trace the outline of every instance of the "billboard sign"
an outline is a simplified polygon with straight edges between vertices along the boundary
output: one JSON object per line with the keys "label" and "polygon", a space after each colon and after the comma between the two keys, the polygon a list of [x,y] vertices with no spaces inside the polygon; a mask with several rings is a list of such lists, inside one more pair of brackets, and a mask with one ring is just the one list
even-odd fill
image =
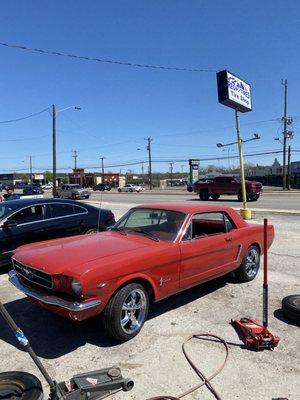
{"label": "billboard sign", "polygon": [[246,82],[226,70],[224,70],[217,73],[218,99],[220,103],[244,113],[252,110],[251,90],[251,86]]}

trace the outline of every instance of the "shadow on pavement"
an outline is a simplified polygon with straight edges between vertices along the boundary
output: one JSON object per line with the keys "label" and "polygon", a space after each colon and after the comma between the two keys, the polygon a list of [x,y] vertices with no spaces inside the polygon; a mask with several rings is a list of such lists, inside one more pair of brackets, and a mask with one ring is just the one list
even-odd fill
{"label": "shadow on pavement", "polygon": [[[37,355],[42,358],[51,359],[67,354],[88,343],[101,347],[109,347],[121,345],[122,343],[109,338],[104,334],[99,316],[79,323],[67,320],[50,312],[35,304],[26,298],[17,300],[6,303],[5,307],[17,324],[24,332]],[[154,304],[150,308],[148,319],[152,319],[166,312],[176,309],[217,290],[227,285],[228,282],[235,281],[229,276],[216,279],[180,293]],[[0,339],[22,350],[13,334],[0,315]]]}
{"label": "shadow on pavement", "polygon": [[289,320],[285,317],[281,308],[280,309],[276,309],[273,313],[274,317],[283,322],[289,325],[296,326],[300,326],[295,322],[293,322]]}

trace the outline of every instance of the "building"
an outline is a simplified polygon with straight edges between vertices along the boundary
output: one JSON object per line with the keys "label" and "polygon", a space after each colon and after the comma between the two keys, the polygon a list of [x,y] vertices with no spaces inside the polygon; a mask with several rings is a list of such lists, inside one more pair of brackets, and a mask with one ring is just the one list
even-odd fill
{"label": "building", "polygon": [[28,175],[23,174],[13,172],[15,173],[1,174],[0,175],[0,184],[7,185],[15,185],[16,183],[23,182],[26,177],[28,181]]}
{"label": "building", "polygon": [[300,161],[294,161],[296,162],[291,162],[291,173],[294,174],[299,174],[300,172]]}
{"label": "building", "polygon": [[79,184],[84,187],[92,187],[97,184],[104,182],[109,183],[111,187],[123,187],[125,184],[125,176],[123,176],[118,173],[109,172],[102,175],[101,173],[95,173],[87,172],[82,168],[73,169],[73,172],[68,174],[69,179],[69,183],[74,184]]}

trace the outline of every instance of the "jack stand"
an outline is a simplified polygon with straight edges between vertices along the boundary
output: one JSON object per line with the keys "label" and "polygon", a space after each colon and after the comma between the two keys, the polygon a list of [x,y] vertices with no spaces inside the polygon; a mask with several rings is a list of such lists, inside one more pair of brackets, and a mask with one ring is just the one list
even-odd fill
{"label": "jack stand", "polygon": [[268,223],[267,219],[264,219],[264,266],[263,289],[263,323],[261,324],[255,320],[250,318],[242,318],[238,320],[231,320],[231,323],[234,327],[246,346],[253,348],[256,350],[265,349],[274,349],[278,345],[280,338],[274,335],[269,331],[268,326],[268,239],[268,233],[267,231],[268,227]]}

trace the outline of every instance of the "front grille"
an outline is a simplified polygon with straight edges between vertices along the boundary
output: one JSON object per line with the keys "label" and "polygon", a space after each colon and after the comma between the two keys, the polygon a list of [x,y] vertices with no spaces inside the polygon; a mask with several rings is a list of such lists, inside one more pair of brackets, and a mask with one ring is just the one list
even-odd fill
{"label": "front grille", "polygon": [[23,278],[35,284],[42,286],[46,288],[52,289],[53,285],[52,280],[52,276],[46,273],[36,269],[29,267],[25,265],[20,262],[13,259],[13,265],[16,272]]}

